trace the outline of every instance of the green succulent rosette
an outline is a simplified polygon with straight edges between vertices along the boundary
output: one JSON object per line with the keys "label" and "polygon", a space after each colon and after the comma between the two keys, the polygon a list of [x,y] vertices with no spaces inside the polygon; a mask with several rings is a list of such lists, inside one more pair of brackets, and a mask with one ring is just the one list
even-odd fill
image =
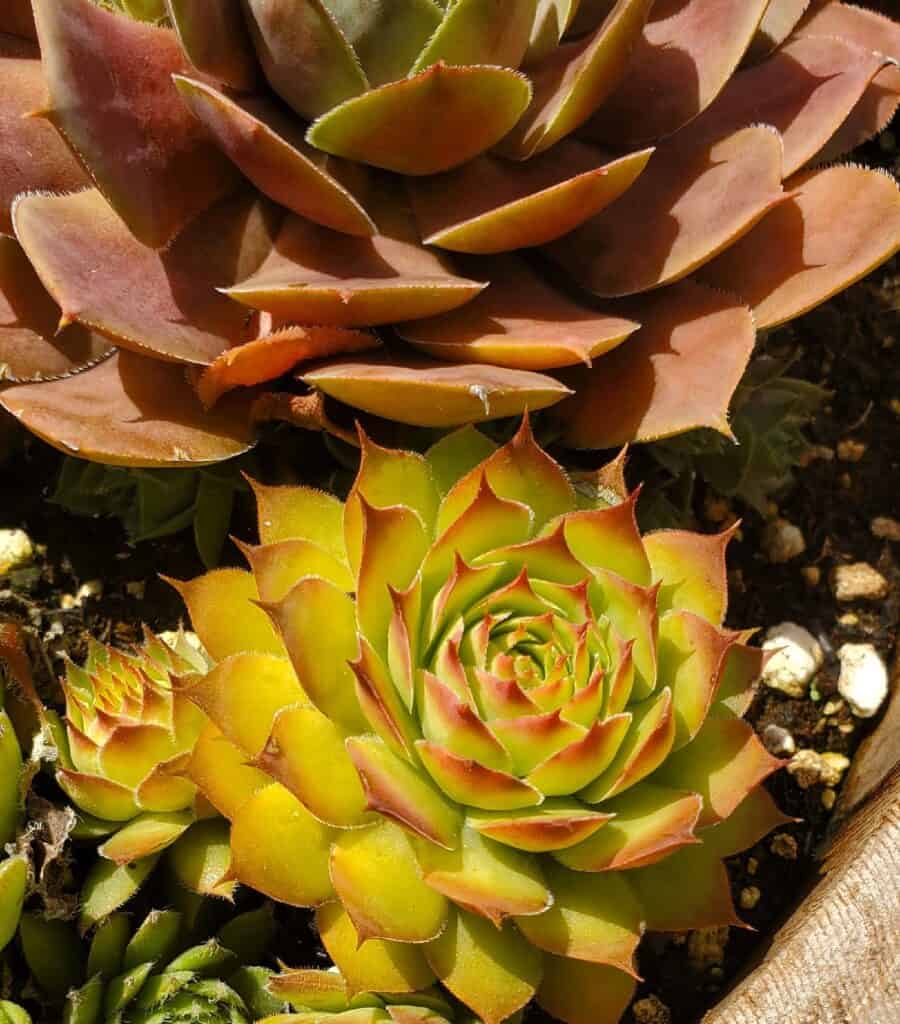
{"label": "green succulent rosette", "polygon": [[580,1024],[616,1021],[635,988],[634,956],[644,929],[674,930],[737,923],[722,858],[753,843],[783,818],[759,783],[778,766],[741,718],[764,655],[722,624],[726,603],[725,549],[730,537],[666,530],[641,537],[635,519],[636,493],[608,505],[609,487],[576,489],[566,473],[535,443],[526,421],[512,441],[498,449],[471,427],[441,440],[426,456],[379,447],[363,435],[360,471],[346,503],[311,489],[257,487],[261,545],[244,547],[252,572],[227,568],[178,585],[216,668],[179,682],[179,690],[210,717],[193,753],[188,773],[230,823],[231,875],[289,905],[315,906],[321,939],[353,991],[409,993],[439,981],[483,1021],[498,1024],[534,998],[555,1017]]}
{"label": "green succulent rosette", "polygon": [[236,917],[215,937],[190,946],[182,915],[175,911],[151,911],[133,932],[126,914],[111,914],[95,931],[89,949],[86,972],[88,981],[67,994],[62,1024],[212,1024],[246,1024],[284,1008],[285,1004],[267,992],[265,987],[272,973],[264,968],[245,966],[243,952],[261,956],[272,934],[271,909],[265,908]]}
{"label": "green succulent rosette", "polygon": [[66,703],[64,724],[50,713],[48,717],[59,752],[56,780],[81,815],[75,837],[106,838],[98,852],[111,863],[110,868],[143,862],[149,872],[151,859],[181,836],[193,822],[196,788],[182,772],[206,718],[195,706],[179,697],[171,685],[173,677],[207,668],[208,660],[179,633],[173,637],[171,645],[146,630],[143,643],[129,652],[93,642],[83,667],[68,661],[62,683]]}

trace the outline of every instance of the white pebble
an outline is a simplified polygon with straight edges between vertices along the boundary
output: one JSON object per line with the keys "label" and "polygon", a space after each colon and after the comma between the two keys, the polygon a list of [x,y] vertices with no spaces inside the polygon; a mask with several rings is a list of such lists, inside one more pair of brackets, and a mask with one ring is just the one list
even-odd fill
{"label": "white pebble", "polygon": [[865,561],[836,567],[831,575],[834,594],[838,601],[871,600],[880,600],[887,596],[888,582],[882,574]]}
{"label": "white pebble", "polygon": [[881,656],[871,643],[846,643],[837,652],[841,667],[837,690],[848,703],[854,715],[861,718],[869,718],[877,713],[887,696],[889,687],[887,667]]}
{"label": "white pebble", "polygon": [[806,549],[806,542],[803,534],[797,526],[782,518],[778,518],[767,525],[762,537],[762,547],[769,561],[774,564],[783,564],[803,553]]}
{"label": "white pebble", "polygon": [[18,568],[25,566],[33,560],[34,552],[32,542],[26,533],[20,529],[1,529],[0,534],[0,574],[4,574]]}
{"label": "white pebble", "polygon": [[796,623],[784,622],[768,629],[762,646],[763,650],[775,650],[763,670],[762,680],[765,685],[793,697],[802,697],[806,695],[810,681],[823,664],[824,654],[817,640],[808,630]]}

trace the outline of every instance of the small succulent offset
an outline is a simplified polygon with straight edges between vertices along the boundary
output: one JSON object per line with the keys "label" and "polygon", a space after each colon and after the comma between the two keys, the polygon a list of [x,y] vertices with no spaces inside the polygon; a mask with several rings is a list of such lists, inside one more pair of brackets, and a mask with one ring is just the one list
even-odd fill
{"label": "small succulent offset", "polygon": [[362,464],[346,503],[310,488],[256,486],[261,544],[243,548],[253,572],[226,568],[178,585],[215,668],[177,681],[177,689],[210,717],[187,768],[196,785],[231,824],[231,876],[288,905],[315,906],[321,939],[352,992],[407,993],[439,982],[487,1024],[499,1024],[535,998],[553,1016],[574,1024],[616,1022],[635,989],[635,951],[645,929],[673,930],[737,923],[722,858],[750,845],[784,819],[759,783],[778,766],[741,718],[764,655],[722,624],[726,602],[725,550],[729,537],[663,530],[641,538],[635,520],[636,492],[613,503],[587,496],[587,490],[615,499],[612,473],[578,485],[535,443],[526,420],[513,440],[498,450],[471,426],[452,433],[424,455],[382,448],[362,435]]}
{"label": "small succulent offset", "polygon": [[[170,645],[147,631],[143,643],[130,652],[94,644],[83,667],[68,661],[62,683],[66,701],[66,721],[52,727],[58,750],[56,779],[81,816],[74,836],[105,839],[99,850],[102,857],[88,883],[89,888],[110,877],[116,864],[126,868],[131,885],[122,890],[123,898],[149,874],[158,853],[177,840],[193,823],[196,789],[183,772],[196,739],[205,724],[205,716],[172,689],[171,678],[206,669],[209,661],[179,633]],[[59,723],[51,711],[46,713],[50,723]],[[90,913],[89,897],[84,911]]]}
{"label": "small succulent offset", "polygon": [[249,1024],[265,1014],[272,1014],[285,1006],[264,989],[272,972],[247,963],[241,953],[227,945],[233,936],[248,947],[263,946],[270,937],[271,915],[265,910],[236,916],[217,936],[191,946],[186,938],[181,914],[175,911],[151,911],[133,932],[126,914],[113,914],[96,929],[89,947],[86,969],[87,982],[67,994],[63,1019],[64,1024],[175,1024],[182,1021],[192,1024]]}
{"label": "small succulent offset", "polygon": [[[275,418],[342,433],[334,402],[402,423],[442,428],[553,406],[565,442],[594,449],[709,427],[729,436],[728,407],[757,333],[798,316],[861,277],[900,248],[900,193],[889,175],[833,162],[888,125],[900,95],[900,26],[883,16],[840,2],[784,0],[220,0],[3,0],[0,44],[0,375],[9,382],[0,403],[33,431],[69,453],[102,462],[143,466],[216,462],[247,450],[256,421]],[[260,394],[257,388],[295,369],[302,384]]]}

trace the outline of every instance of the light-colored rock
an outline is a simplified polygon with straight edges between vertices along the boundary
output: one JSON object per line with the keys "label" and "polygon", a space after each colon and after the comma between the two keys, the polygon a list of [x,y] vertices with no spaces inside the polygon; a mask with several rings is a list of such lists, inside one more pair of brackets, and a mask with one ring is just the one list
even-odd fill
{"label": "light-colored rock", "polygon": [[761,896],[761,890],[756,886],[749,886],[742,889],[739,896],[739,903],[742,909],[750,910],[756,907],[760,900]]}
{"label": "light-colored rock", "polygon": [[31,540],[25,531],[18,529],[1,529],[0,534],[0,575],[25,566],[31,562],[34,556],[34,548]]}
{"label": "light-colored rock", "polygon": [[820,801],[823,807],[827,811],[832,810],[836,802],[836,793],[834,789],[830,788],[826,788],[821,792]]}
{"label": "light-colored rock", "polygon": [[837,566],[832,573],[832,589],[837,600],[844,602],[859,600],[883,600],[888,591],[888,582],[882,574],[865,561]]}
{"label": "light-colored rock", "polygon": [[805,566],[799,570],[806,584],[811,588],[817,587],[821,581],[821,569],[817,566]]}
{"label": "light-colored rock", "polygon": [[774,564],[783,564],[803,553],[806,549],[806,543],[803,533],[797,526],[782,518],[777,518],[768,524],[763,533],[761,544],[763,551],[770,562]]}
{"label": "light-colored rock", "polygon": [[702,970],[714,965],[723,963],[730,930],[727,926],[698,929],[690,933],[688,940],[688,956],[693,967],[698,970]]}
{"label": "light-colored rock", "polygon": [[632,1007],[632,1013],[637,1024],[671,1024],[672,1017],[669,1008],[657,997],[652,994],[635,1002]]}
{"label": "light-colored rock", "polygon": [[880,516],[872,519],[870,526],[870,531],[876,538],[883,539],[895,542],[900,542],[900,521],[894,518],[885,516]]}
{"label": "light-colored rock", "polygon": [[865,454],[867,447],[865,443],[851,439],[846,439],[839,442],[837,446],[837,453],[838,459],[845,462],[856,463],[862,460]]}
{"label": "light-colored rock", "polygon": [[796,751],[796,743],[791,733],[786,729],[771,722],[763,729],[762,740],[768,752],[777,757],[791,757]]}
{"label": "light-colored rock", "polygon": [[791,622],[784,622],[769,628],[762,645],[763,650],[771,650],[775,652],[770,658],[763,670],[762,681],[766,686],[796,698],[806,696],[810,682],[823,663],[824,655],[821,647],[815,637],[801,625]]}
{"label": "light-colored rock", "polygon": [[886,664],[874,646],[869,643],[848,643],[841,646],[837,653],[841,665],[838,683],[838,689],[841,695],[848,703],[853,714],[860,718],[870,718],[878,712],[887,696],[889,689],[889,678]]}
{"label": "light-colored rock", "polygon": [[770,843],[770,850],[774,855],[787,860],[796,860],[799,855],[799,847],[796,838],[787,832],[780,832],[773,837]]}
{"label": "light-colored rock", "polygon": [[76,600],[78,604],[82,604],[87,600],[101,597],[103,593],[104,587],[103,581],[99,579],[94,579],[86,582],[80,586],[76,594]]}
{"label": "light-colored rock", "polygon": [[797,751],[785,769],[794,778],[800,788],[804,790],[818,784],[833,786],[840,783],[843,772],[849,762],[842,767],[831,763],[821,754],[814,750],[805,748]]}

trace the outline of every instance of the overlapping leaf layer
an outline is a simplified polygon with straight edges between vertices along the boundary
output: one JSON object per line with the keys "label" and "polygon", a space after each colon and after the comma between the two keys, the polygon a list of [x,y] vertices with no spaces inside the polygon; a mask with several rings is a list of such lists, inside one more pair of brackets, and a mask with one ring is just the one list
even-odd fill
{"label": "overlapping leaf layer", "polygon": [[826,166],[889,123],[900,95],[900,28],[886,18],[836,0],[299,0],[107,0],[7,0],[0,18],[0,355],[7,386],[0,402],[42,438],[88,459],[139,465],[202,463],[230,457],[253,443],[253,422],[277,413],[321,429],[336,429],[321,403],[252,402],[259,387],[295,368],[307,387],[363,412],[412,424],[444,428],[554,405],[569,444],[593,448],[666,436],[703,425],[727,432],[727,405],[752,349],[755,332],[801,314],[868,272],[900,247],[900,194],[890,177],[855,166]]}
{"label": "overlapping leaf layer", "polygon": [[261,544],[243,549],[252,570],[223,569],[178,585],[196,630],[217,664],[208,674],[187,674],[175,688],[209,717],[186,770],[205,797],[230,823],[230,876],[286,904],[315,907],[322,942],[344,975],[347,992],[412,993],[438,980],[487,1024],[499,1024],[535,997],[554,1017],[581,1024],[617,1021],[635,986],[634,954],[644,928],[670,930],[737,923],[722,858],[750,845],[784,819],[759,783],[778,766],[741,718],[764,655],[722,624],[726,606],[725,550],[729,537],[666,530],[642,538],[635,523],[635,493],[610,506],[578,495],[569,478],[534,442],[526,420],[512,442],[497,450],[470,426],[447,436],[424,456],[380,447],[362,435],[362,467],[346,503],[306,487],[256,487]]}

